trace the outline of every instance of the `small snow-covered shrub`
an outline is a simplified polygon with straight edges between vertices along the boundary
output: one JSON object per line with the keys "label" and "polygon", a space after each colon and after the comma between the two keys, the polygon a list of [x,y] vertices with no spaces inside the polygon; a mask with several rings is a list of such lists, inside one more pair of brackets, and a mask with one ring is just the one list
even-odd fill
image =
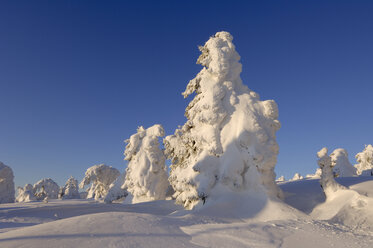
{"label": "small snow-covered shrub", "polygon": [[292,179],[290,180],[293,181],[299,180],[303,179],[303,175],[302,177],[299,173],[295,173]]}
{"label": "small snow-covered shrub", "polygon": [[0,203],[13,203],[15,200],[15,196],[14,181],[14,177],[12,169],[8,166],[0,162]]}
{"label": "small snow-covered shrub", "polygon": [[33,193],[35,196],[37,200],[44,200],[47,196],[48,198],[49,199],[58,199],[59,187],[51,178],[45,178],[47,179],[42,179],[35,183],[33,187]]}
{"label": "small snow-covered shrub", "polygon": [[346,150],[341,148],[338,148],[333,151],[330,155],[333,168],[333,172],[335,177],[348,177],[355,176],[356,174],[356,168],[349,162],[348,158],[348,154]]}
{"label": "small snow-covered shrub", "polygon": [[285,177],[284,176],[280,176],[277,180],[276,178],[276,182],[285,182]]}
{"label": "small snow-covered shrub", "polygon": [[93,198],[97,200],[105,197],[108,192],[110,186],[116,179],[120,174],[118,170],[110,166],[103,164],[98,164],[100,165],[95,165],[87,169],[85,176],[79,185],[80,188],[84,188],[86,185],[90,185],[87,191],[87,198]]}
{"label": "small snow-covered shrub", "polygon": [[67,181],[64,187],[62,187],[60,194],[60,198],[65,199],[79,199],[80,197],[79,191],[78,182],[75,178],[71,176]]}
{"label": "small snow-covered shrub", "polygon": [[355,157],[358,163],[358,164],[355,165],[357,175],[373,176],[373,146],[369,144],[370,145],[366,145],[363,151],[357,154],[356,155]]}
{"label": "small snow-covered shrub", "polygon": [[317,154],[318,160],[318,164],[320,167],[322,171],[320,182],[322,188],[327,198],[332,197],[333,194],[337,191],[342,189],[346,189],[346,188],[335,181],[333,171],[333,165],[331,157],[328,154],[328,149],[324,146]]}
{"label": "small snow-covered shrub", "polygon": [[155,125],[146,129],[139,127],[136,134],[132,135],[130,139],[126,140],[127,144],[124,154],[125,156],[125,160],[129,161],[123,186],[132,196],[132,203],[155,200],[162,200],[166,198],[167,189],[169,185],[167,171],[165,164],[165,156],[162,150],[160,149],[159,138],[164,136],[164,128],[160,125]]}
{"label": "small snow-covered shrub", "polygon": [[18,194],[16,198],[16,202],[25,202],[36,201],[36,198],[33,192],[33,186],[31,184],[27,184],[22,188],[23,187],[18,187]]}
{"label": "small snow-covered shrub", "polygon": [[116,200],[124,199],[128,194],[127,190],[123,187],[122,187],[124,183],[125,177],[125,173],[122,173],[110,186],[108,192],[105,197],[104,200],[105,203],[111,203]]}
{"label": "small snow-covered shrub", "polygon": [[218,32],[206,42],[204,46],[200,47],[201,55],[196,62],[204,67],[188,84],[184,93],[182,93],[185,98],[194,94],[194,98],[187,107],[185,113],[187,121],[184,125],[175,131],[174,135],[167,136],[164,140],[165,152],[172,162],[169,180],[175,192],[174,196],[178,204],[182,204],[186,209],[191,209],[200,202],[210,201],[211,194],[221,195],[220,191],[212,192],[222,186],[230,192],[263,191],[270,196],[281,196],[281,192],[275,182],[274,168],[276,163],[279,149],[275,135],[280,126],[277,104],[273,100],[261,101],[259,95],[243,84],[240,75],[242,67],[239,61],[240,57],[232,43],[233,37],[227,32]]}

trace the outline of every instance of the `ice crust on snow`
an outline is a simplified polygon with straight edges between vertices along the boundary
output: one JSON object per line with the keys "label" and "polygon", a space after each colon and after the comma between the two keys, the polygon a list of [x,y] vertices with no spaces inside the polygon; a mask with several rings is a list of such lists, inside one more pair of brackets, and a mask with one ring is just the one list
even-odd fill
{"label": "ice crust on snow", "polygon": [[348,154],[346,150],[342,148],[338,148],[333,151],[330,155],[333,168],[333,172],[335,177],[347,177],[356,176],[356,168],[350,163],[348,158]]}
{"label": "ice crust on snow", "polygon": [[232,192],[252,191],[262,191],[271,196],[281,196],[281,192],[275,183],[274,167],[276,163],[279,149],[276,139],[275,134],[280,127],[277,104],[272,100],[261,101],[259,95],[243,84],[240,76],[241,70],[240,57],[232,43],[233,37],[227,32],[218,32],[205,43],[200,49],[202,53],[196,62],[205,67],[188,84],[182,96],[187,97],[195,93],[195,96],[186,109],[185,115],[188,120],[183,126],[176,130],[174,135],[167,136],[164,141],[167,156],[172,160],[170,176],[169,180],[175,191],[176,202],[191,210],[199,202],[209,201],[212,194],[219,195],[213,192],[217,185],[223,185]]}
{"label": "ice crust on snow", "polygon": [[8,166],[0,162],[0,204],[3,203],[10,203],[15,201],[15,200],[14,177],[12,169]]}
{"label": "ice crust on snow", "polygon": [[164,136],[164,130],[162,126],[157,124],[145,129],[141,126],[138,128],[137,133],[132,135],[126,142],[127,143],[124,154],[127,161],[129,162],[126,171],[125,180],[122,188],[126,189],[131,194],[125,201],[135,203],[156,200],[164,200],[166,196],[168,185],[169,187],[167,171],[165,164],[165,157],[164,153],[161,149],[158,139]]}
{"label": "ice crust on snow", "polygon": [[36,182],[33,186],[33,193],[35,196],[37,200],[44,200],[45,198],[52,199],[57,199],[58,197],[59,189],[60,189],[56,182],[55,182],[50,178],[40,179],[37,183]]}
{"label": "ice crust on snow", "polygon": [[358,175],[371,176],[373,176],[373,146],[369,144],[370,145],[366,145],[363,151],[357,154],[356,155],[355,157],[358,163],[358,164],[355,165],[356,171]]}
{"label": "ice crust on snow", "polygon": [[105,197],[108,192],[110,186],[116,179],[121,174],[117,169],[107,165],[103,164],[98,164],[100,165],[95,165],[87,169],[85,173],[85,176],[80,183],[79,187],[83,189],[86,185],[90,185],[87,191],[88,192],[87,197],[88,199],[93,198],[97,200]]}

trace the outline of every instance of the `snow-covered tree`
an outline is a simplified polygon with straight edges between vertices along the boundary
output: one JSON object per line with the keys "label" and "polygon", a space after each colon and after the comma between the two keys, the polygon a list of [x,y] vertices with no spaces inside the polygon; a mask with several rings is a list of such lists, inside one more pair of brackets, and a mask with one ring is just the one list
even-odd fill
{"label": "snow-covered tree", "polygon": [[276,182],[285,182],[285,177],[284,176],[280,176],[277,180],[276,178]]}
{"label": "snow-covered tree", "polygon": [[42,179],[33,185],[33,193],[35,196],[37,200],[44,200],[47,196],[48,198],[49,199],[58,199],[59,187],[51,178],[45,178],[47,179]]}
{"label": "snow-covered tree", "polygon": [[79,185],[79,187],[83,189],[87,185],[91,185],[87,191],[88,193],[87,198],[93,198],[97,200],[105,197],[108,191],[110,186],[116,179],[120,174],[118,170],[110,166],[103,164],[98,164],[100,165],[95,165],[87,169],[85,176]]}
{"label": "snow-covered tree", "polygon": [[110,186],[108,192],[105,197],[104,200],[105,203],[111,203],[116,200],[124,199],[128,194],[127,190],[123,187],[122,187],[125,181],[125,173],[122,173]]}
{"label": "snow-covered tree", "polygon": [[307,173],[306,178],[313,178],[317,179],[315,178],[320,178],[322,173],[322,172],[321,168],[317,168],[314,174],[308,174]]}
{"label": "snow-covered tree", "polygon": [[303,179],[303,175],[302,177],[299,173],[295,173],[292,179],[290,180],[293,181],[299,180]]}
{"label": "snow-covered tree", "polygon": [[15,200],[15,196],[14,181],[14,177],[12,169],[8,166],[0,162],[0,203],[13,203]]}
{"label": "snow-covered tree", "polygon": [[272,100],[261,101],[258,94],[243,85],[240,75],[242,66],[239,62],[240,57],[232,43],[233,37],[227,32],[218,32],[206,42],[204,46],[200,47],[201,55],[196,62],[205,67],[188,84],[183,96],[185,97],[195,94],[194,98],[187,107],[185,114],[188,120],[183,126],[176,130],[174,135],[167,136],[164,141],[167,156],[172,160],[171,170],[169,180],[175,191],[176,202],[191,210],[199,202],[207,202],[217,184],[234,192],[240,192],[262,188],[270,196],[280,196],[281,192],[275,182],[274,168],[277,161],[277,156],[279,149],[276,139],[275,134],[280,127],[277,104]]}
{"label": "snow-covered tree", "polygon": [[356,168],[350,163],[348,158],[348,154],[346,150],[341,148],[338,148],[333,151],[330,155],[333,168],[333,172],[335,177],[347,177],[356,176]]}
{"label": "snow-covered tree", "polygon": [[145,130],[142,126],[138,128],[137,133],[131,136],[130,139],[126,140],[127,145],[124,153],[125,159],[129,162],[126,171],[125,181],[123,186],[131,195],[133,203],[155,200],[161,200],[165,199],[168,186],[169,185],[167,171],[165,164],[165,156],[162,150],[160,149],[159,138],[164,136],[164,128],[160,125],[155,125]]}
{"label": "snow-covered tree", "polygon": [[71,176],[67,181],[64,187],[63,186],[60,194],[60,198],[67,199],[79,199],[80,197],[79,191],[78,182],[75,178]]}
{"label": "snow-covered tree", "polygon": [[33,192],[33,186],[31,184],[27,184],[22,188],[23,187],[18,187],[18,194],[16,198],[16,202],[26,202],[35,201],[37,200]]}
{"label": "snow-covered tree", "polygon": [[332,160],[330,156],[328,154],[328,149],[324,146],[317,154],[318,160],[318,164],[322,171],[320,182],[320,183],[327,198],[332,196],[335,192],[342,189],[346,189],[346,188],[335,181],[334,177]]}
{"label": "snow-covered tree", "polygon": [[373,146],[369,144],[370,145],[366,145],[364,150],[356,155],[355,157],[358,163],[358,164],[355,165],[357,175],[373,176]]}

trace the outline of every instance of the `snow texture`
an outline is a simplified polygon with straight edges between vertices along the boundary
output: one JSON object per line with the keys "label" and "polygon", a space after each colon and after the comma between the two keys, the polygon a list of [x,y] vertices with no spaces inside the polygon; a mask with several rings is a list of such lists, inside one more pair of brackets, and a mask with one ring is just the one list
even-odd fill
{"label": "snow texture", "polygon": [[80,197],[78,182],[75,178],[71,176],[67,181],[65,185],[62,189],[61,193],[60,198],[65,199],[79,199]]}
{"label": "snow texture", "polygon": [[205,67],[189,83],[183,95],[185,97],[195,94],[194,98],[187,107],[185,114],[188,120],[183,126],[176,130],[174,135],[167,136],[164,141],[167,156],[172,160],[170,176],[169,180],[175,191],[176,203],[184,205],[186,209],[191,209],[200,202],[209,201],[212,194],[219,195],[213,192],[217,185],[222,185],[229,189],[230,193],[250,190],[257,191],[264,191],[271,196],[281,196],[281,192],[275,183],[275,175],[274,170],[279,149],[276,139],[275,134],[280,127],[277,104],[272,100],[261,101],[258,94],[250,90],[247,86],[243,85],[240,76],[242,66],[239,62],[240,57],[232,43],[233,37],[227,32],[218,32],[206,42],[204,46],[200,47],[201,55],[196,62]]}
{"label": "snow texture", "polygon": [[85,176],[79,185],[79,187],[83,189],[87,185],[91,185],[87,191],[88,192],[87,197],[88,199],[93,198],[97,200],[105,197],[108,192],[110,185],[120,176],[120,172],[116,169],[110,166],[103,164],[98,164],[100,165],[95,165],[87,169]]}
{"label": "snow texture", "polygon": [[125,173],[122,173],[110,186],[108,192],[105,197],[104,200],[105,203],[112,203],[112,202],[117,200],[124,199],[128,194],[127,190],[121,187],[124,183],[125,177]]}
{"label": "snow texture", "polygon": [[276,178],[276,182],[285,182],[285,177],[284,176],[280,176],[277,180]]}
{"label": "snow texture", "polygon": [[348,158],[348,154],[346,150],[341,148],[338,148],[333,151],[330,155],[333,168],[333,172],[335,177],[347,177],[356,176],[356,168],[350,163]]}
{"label": "snow texture", "polygon": [[45,178],[47,179],[42,179],[33,185],[33,193],[35,196],[37,200],[44,200],[45,198],[50,199],[58,199],[59,187],[51,178]]}
{"label": "snow texture", "polygon": [[363,151],[357,154],[356,155],[355,157],[358,163],[355,166],[358,175],[371,176],[373,176],[373,146],[369,144],[370,145],[366,145]]}
{"label": "snow texture", "polygon": [[165,199],[167,191],[169,185],[167,171],[165,164],[165,156],[162,150],[160,149],[159,138],[164,136],[164,130],[162,126],[157,124],[145,130],[142,126],[138,128],[137,133],[131,136],[130,139],[126,140],[127,145],[124,153],[125,159],[129,162],[126,170],[125,181],[122,187],[128,191],[131,195],[126,200],[126,202],[136,203],[140,202]]}
{"label": "snow texture", "polygon": [[334,164],[332,163],[332,159],[328,154],[328,149],[324,146],[317,154],[318,160],[318,164],[320,167],[322,171],[320,182],[321,186],[322,187],[327,199],[332,198],[335,193],[339,190],[345,190],[346,188],[335,181],[333,172],[333,168]]}
{"label": "snow texture", "polygon": [[299,173],[295,173],[292,179],[291,178],[292,181],[299,180],[303,179],[303,175],[302,177]]}
{"label": "snow texture", "polygon": [[33,186],[31,184],[27,184],[22,188],[23,187],[18,187],[18,194],[16,200],[16,202],[28,202],[35,201],[37,200],[33,192]]}
{"label": "snow texture", "polygon": [[0,204],[3,203],[10,203],[15,201],[15,194],[14,177],[12,169],[8,166],[0,162]]}

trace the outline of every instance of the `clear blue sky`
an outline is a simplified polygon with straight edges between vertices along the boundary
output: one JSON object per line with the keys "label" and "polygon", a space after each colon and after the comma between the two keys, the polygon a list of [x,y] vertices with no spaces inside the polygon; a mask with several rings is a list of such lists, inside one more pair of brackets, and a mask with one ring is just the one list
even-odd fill
{"label": "clear blue sky", "polygon": [[163,124],[168,135],[185,122],[184,111],[189,99],[184,100],[181,93],[202,67],[195,64],[199,54],[197,47],[218,31],[225,30],[231,32],[243,66],[242,78],[245,84],[260,94],[262,99],[273,99],[278,103],[282,127],[278,133],[280,151],[276,172],[289,178],[296,172],[303,174],[314,172],[316,168],[315,153],[324,146],[334,149],[340,147],[346,148],[350,154],[350,162],[355,163],[354,155],[363,149],[365,144],[373,143],[373,1],[316,1],[174,1],[155,3],[144,1],[0,1],[0,160],[14,169],[16,186],[34,182],[49,176],[62,185],[71,174],[80,180],[88,167],[100,163],[111,165],[123,171],[127,164],[123,161],[124,141],[141,125],[147,127],[156,123]]}

